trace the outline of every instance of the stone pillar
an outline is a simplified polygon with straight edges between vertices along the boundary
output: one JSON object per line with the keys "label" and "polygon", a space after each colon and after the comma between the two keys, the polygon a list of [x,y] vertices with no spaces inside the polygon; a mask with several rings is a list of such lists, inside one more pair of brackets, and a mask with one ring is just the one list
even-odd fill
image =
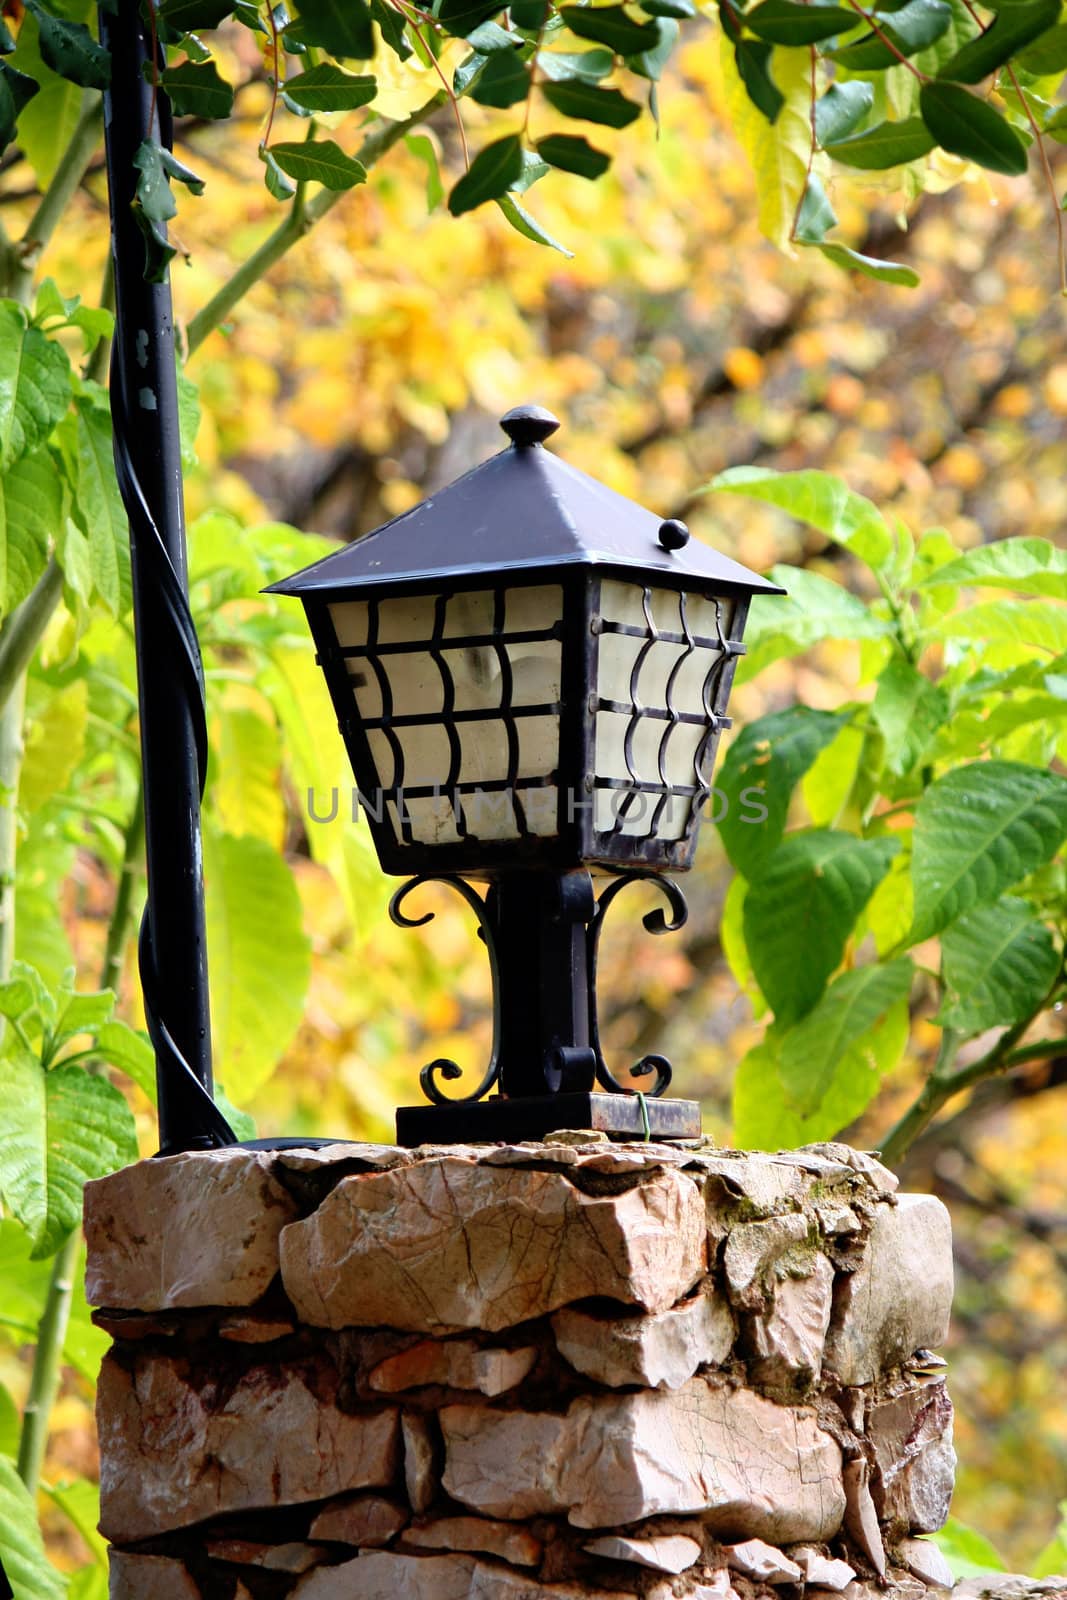
{"label": "stone pillar", "polygon": [[611,1145],[591,1135],[559,1135],[535,1145],[402,1149],[354,1144],[267,1153],[235,1149],[148,1161],[87,1186],[88,1296],[113,1341],[99,1389],[103,1532],[112,1543],[111,1600],[625,1600],[741,1600],[805,1594],[918,1599],[950,1576],[926,1535],[944,1522],[953,1483],[952,1413],[936,1348],[945,1337],[952,1290],[948,1213],[935,1198],[895,1194],[895,1178],[870,1157],[833,1144],[770,1156],[677,1145]]}

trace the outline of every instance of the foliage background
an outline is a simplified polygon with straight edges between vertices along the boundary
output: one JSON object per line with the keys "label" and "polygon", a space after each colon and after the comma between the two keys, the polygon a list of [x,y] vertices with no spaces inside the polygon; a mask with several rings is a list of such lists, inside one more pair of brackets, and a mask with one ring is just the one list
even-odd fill
{"label": "foliage background", "polygon": [[[457,222],[428,206],[425,149],[400,147],[372,183],[341,202],[190,360],[202,410],[188,483],[197,616],[208,653],[213,743],[208,879],[221,1077],[261,1130],[389,1138],[393,1105],[414,1096],[420,1063],[442,1053],[475,1063],[487,1042],[486,985],[470,926],[444,902],[426,931],[402,933],[384,919],[389,891],[361,834],[306,825],[306,787],[345,782],[325,699],[292,617],[259,655],[252,580],[303,564],[313,548],[274,523],[348,537],[400,511],[497,446],[496,416],[527,396],[563,414],[567,457],[758,569],[782,561],[838,576],[861,593],[868,580],[849,556],[770,508],[696,490],[729,465],[825,466],[918,529],[942,524],[960,546],[1034,533],[1063,545],[1067,330],[1054,290],[1047,205],[1029,182],[978,175],[924,198],[901,231],[899,186],[834,199],[854,235],[918,268],[921,286],[908,292],[842,274],[819,258],[785,259],[759,237],[754,182],[729,129],[718,44],[711,35],[687,43],[661,94],[661,135],[626,131],[611,173],[594,185],[558,174],[538,209],[545,228],[576,250],[573,261],[523,241],[491,207]],[[1023,1570],[1051,1536],[1067,1486],[1067,1214],[1061,1177],[1067,1150],[1067,1061],[1056,1055],[958,1101],[912,1148],[902,1181],[940,1193],[953,1208],[960,1279],[952,1360],[961,1468],[956,1510]],[[30,690],[27,744],[38,775],[37,804],[24,803],[19,861],[23,954],[56,977],[72,956],[83,988],[95,986],[102,964],[132,767],[103,775],[103,747],[136,724],[66,675],[75,623],[58,614]],[[677,1090],[703,1099],[710,1133],[728,1140],[733,1069],[762,1033],[723,956],[718,929],[731,869],[709,828],[692,888],[693,920],[675,945],[609,931],[603,986],[612,1046],[621,1053],[663,1048],[675,1059]],[[173,273],[178,319],[186,323],[277,222],[254,149],[267,98],[243,39],[229,46],[245,76],[234,129],[181,128],[180,154],[211,181],[202,200],[180,199],[174,231],[190,258]],[[732,710],[739,725],[796,701],[826,709],[862,692],[857,645],[834,640],[738,689]],[[103,1343],[77,1306],[44,1471],[49,1485],[94,1478],[90,1375]],[[106,196],[96,163],[41,265],[63,292],[96,300],[106,252]],[[27,1300],[7,1306],[0,1379],[18,1407],[25,1401],[35,1277],[7,1230],[8,1280]],[[850,1138],[876,1145],[930,1067],[938,1030],[917,1016],[904,1060]],[[230,935],[274,884],[285,981],[268,993],[249,985],[257,953]],[[57,1564],[78,1568],[92,1552],[91,1516],[76,1516],[78,1488],[44,1514]],[[81,640],[84,654],[130,685],[129,636],[99,617]],[[34,204],[26,162],[7,161],[0,212],[12,233]],[[142,1153],[154,1149],[151,1103],[127,1083]],[[141,1021],[134,963],[125,956],[118,985],[125,1018]],[[78,814],[97,773],[112,833]],[[452,136],[445,117],[427,135],[442,149]],[[279,848],[293,876],[267,880]],[[398,81],[393,115],[409,107]],[[292,1036],[277,1065],[272,1043]]]}

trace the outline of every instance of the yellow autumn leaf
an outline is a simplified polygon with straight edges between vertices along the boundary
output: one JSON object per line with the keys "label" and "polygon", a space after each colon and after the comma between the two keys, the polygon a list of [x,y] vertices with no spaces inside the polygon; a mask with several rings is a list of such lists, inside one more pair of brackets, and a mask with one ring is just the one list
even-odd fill
{"label": "yellow autumn leaf", "polygon": [[760,229],[769,240],[787,253],[793,253],[790,240],[797,211],[806,183],[812,136],[810,120],[810,52],[805,49],[775,49],[770,69],[776,86],[785,98],[776,120],[772,125],[750,99],[736,66],[732,44],[722,39],[722,68],[726,108],[735,134],[746,153],[756,178]]}

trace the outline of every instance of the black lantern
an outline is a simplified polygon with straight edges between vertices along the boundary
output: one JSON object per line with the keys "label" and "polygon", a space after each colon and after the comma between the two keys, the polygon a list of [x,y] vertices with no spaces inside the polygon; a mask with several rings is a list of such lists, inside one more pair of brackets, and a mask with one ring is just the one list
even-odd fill
{"label": "black lantern", "polygon": [[[599,1046],[595,999],[596,946],[608,904],[633,879],[653,879],[668,904],[643,919],[652,933],[677,929],[686,920],[685,898],[666,873],[691,866],[751,596],[782,590],[603,485],[542,448],[560,424],[542,408],[525,405],[501,419],[512,445],[407,513],[271,589],[303,600],[383,871],[412,875],[392,899],[391,914],[400,925],[420,926],[404,909],[411,890],[427,880],[443,880],[462,894],[477,916],[493,970],[496,1036],[490,1065],[474,1093],[452,1099],[442,1085],[461,1076],[454,1062],[434,1061],[420,1075],[430,1104],[397,1112],[399,1143],[536,1138],[558,1128],[598,1128],[617,1135],[699,1136],[699,1107],[660,1098],[671,1076],[663,1057],[644,1057],[623,1085],[608,1071]],[[591,873],[607,877],[598,898]],[[467,880],[488,882],[484,898]]]}

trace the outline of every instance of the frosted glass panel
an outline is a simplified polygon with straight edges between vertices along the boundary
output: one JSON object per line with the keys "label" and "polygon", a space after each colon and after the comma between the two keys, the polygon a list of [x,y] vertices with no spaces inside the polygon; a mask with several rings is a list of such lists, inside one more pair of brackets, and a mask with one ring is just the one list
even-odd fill
{"label": "frosted glass panel", "polygon": [[[384,812],[401,835],[419,843],[457,843],[464,835],[453,811],[453,799],[469,834],[494,840],[517,839],[529,833],[550,838],[558,832],[558,789],[530,785],[530,781],[553,777],[559,757],[559,706],[562,690],[562,588],[554,584],[529,588],[487,589],[445,597],[430,595],[339,602],[329,607],[358,719],[364,726],[381,791],[403,790],[404,816],[394,792]],[[500,788],[474,793],[483,784],[509,785],[514,794]]]}
{"label": "frosted glass panel", "polygon": [[666,840],[682,839],[689,827],[693,808],[710,782],[717,737],[712,709],[728,659],[721,645],[731,635],[734,603],[660,589],[645,590],[638,584],[604,579],[601,588],[597,689],[599,707],[594,726],[594,777],[608,782],[597,787],[593,819],[598,831]]}

